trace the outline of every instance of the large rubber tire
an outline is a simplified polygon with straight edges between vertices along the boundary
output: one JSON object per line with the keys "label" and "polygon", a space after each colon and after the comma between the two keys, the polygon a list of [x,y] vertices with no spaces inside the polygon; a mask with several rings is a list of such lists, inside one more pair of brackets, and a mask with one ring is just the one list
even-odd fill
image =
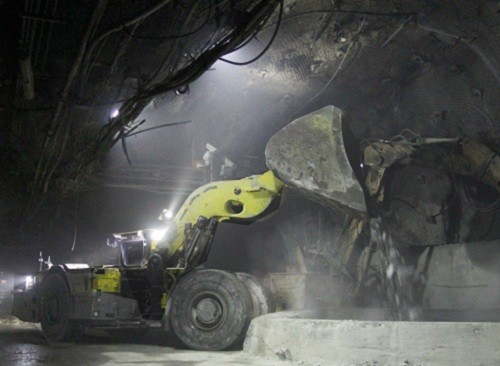
{"label": "large rubber tire", "polygon": [[253,318],[259,316],[264,315],[275,312],[275,303],[273,298],[269,291],[262,285],[258,279],[251,275],[246,273],[238,272],[234,274],[243,282],[250,293],[252,299],[254,310],[254,314]]}
{"label": "large rubber tire", "polygon": [[171,297],[170,319],[173,330],[179,339],[188,347],[199,350],[222,350],[242,342],[252,318],[253,308],[251,296],[243,283],[234,275],[224,271],[207,269],[209,270],[195,270],[181,278]]}
{"label": "large rubber tire", "polygon": [[76,340],[81,336],[83,332],[76,322],[70,319],[70,293],[67,283],[61,275],[56,272],[45,277],[41,285],[40,298],[39,317],[43,333],[47,339],[52,342],[63,342]]}

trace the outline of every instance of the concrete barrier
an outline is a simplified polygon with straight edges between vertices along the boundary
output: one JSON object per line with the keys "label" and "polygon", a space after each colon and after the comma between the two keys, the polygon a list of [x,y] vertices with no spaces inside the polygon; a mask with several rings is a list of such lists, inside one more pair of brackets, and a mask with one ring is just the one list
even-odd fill
{"label": "concrete barrier", "polygon": [[255,355],[293,361],[293,365],[314,366],[333,366],[337,365],[362,366],[375,366],[390,365],[413,366],[446,365],[489,366],[500,365],[500,323],[438,322],[403,322],[305,319],[298,313],[283,312],[259,317],[253,320],[244,343],[244,351]]}

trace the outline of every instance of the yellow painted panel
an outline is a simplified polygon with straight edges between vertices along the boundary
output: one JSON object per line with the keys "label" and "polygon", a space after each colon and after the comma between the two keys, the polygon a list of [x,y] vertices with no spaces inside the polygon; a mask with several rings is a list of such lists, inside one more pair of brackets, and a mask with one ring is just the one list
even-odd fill
{"label": "yellow painted panel", "polygon": [[95,273],[92,282],[92,289],[103,292],[120,292],[120,286],[121,274],[119,268],[104,268],[99,270],[100,271],[104,270],[104,273]]}

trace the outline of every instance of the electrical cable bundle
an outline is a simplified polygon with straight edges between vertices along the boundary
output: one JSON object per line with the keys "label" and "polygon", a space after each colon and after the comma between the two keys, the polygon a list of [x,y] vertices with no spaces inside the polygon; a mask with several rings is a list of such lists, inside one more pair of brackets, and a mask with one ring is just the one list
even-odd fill
{"label": "electrical cable bundle", "polygon": [[[248,64],[260,58],[269,48],[277,33],[283,12],[283,0],[238,1],[226,0],[186,0],[180,1],[162,0],[154,2],[132,2],[122,0],[97,7],[89,22],[78,56],[75,60],[51,125],[51,130],[62,131],[53,139],[49,138],[47,153],[43,159],[35,186],[47,188],[54,175],[65,192],[76,192],[91,174],[99,160],[139,122],[135,119],[155,97],[166,92],[184,88],[197,79],[220,58],[248,44],[274,16],[276,8],[280,5],[277,25],[269,43],[260,54],[244,64]],[[70,152],[61,141],[79,141],[77,134],[89,137],[80,149]],[[96,124],[104,119],[108,121],[97,130],[90,131],[89,122]],[[83,121],[79,110],[83,105],[89,111]],[[110,118],[109,106],[114,106],[120,110]],[[137,85],[131,87],[126,84],[127,80],[137,80]]]}

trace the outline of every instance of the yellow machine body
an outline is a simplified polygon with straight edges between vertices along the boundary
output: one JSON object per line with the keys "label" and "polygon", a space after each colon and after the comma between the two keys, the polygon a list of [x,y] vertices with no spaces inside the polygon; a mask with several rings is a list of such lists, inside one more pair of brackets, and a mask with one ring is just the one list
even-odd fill
{"label": "yellow machine body", "polygon": [[108,268],[107,267],[96,269],[96,270],[92,279],[92,289],[103,292],[112,293],[119,293],[121,290],[121,284],[120,286],[121,278],[120,268]]}

